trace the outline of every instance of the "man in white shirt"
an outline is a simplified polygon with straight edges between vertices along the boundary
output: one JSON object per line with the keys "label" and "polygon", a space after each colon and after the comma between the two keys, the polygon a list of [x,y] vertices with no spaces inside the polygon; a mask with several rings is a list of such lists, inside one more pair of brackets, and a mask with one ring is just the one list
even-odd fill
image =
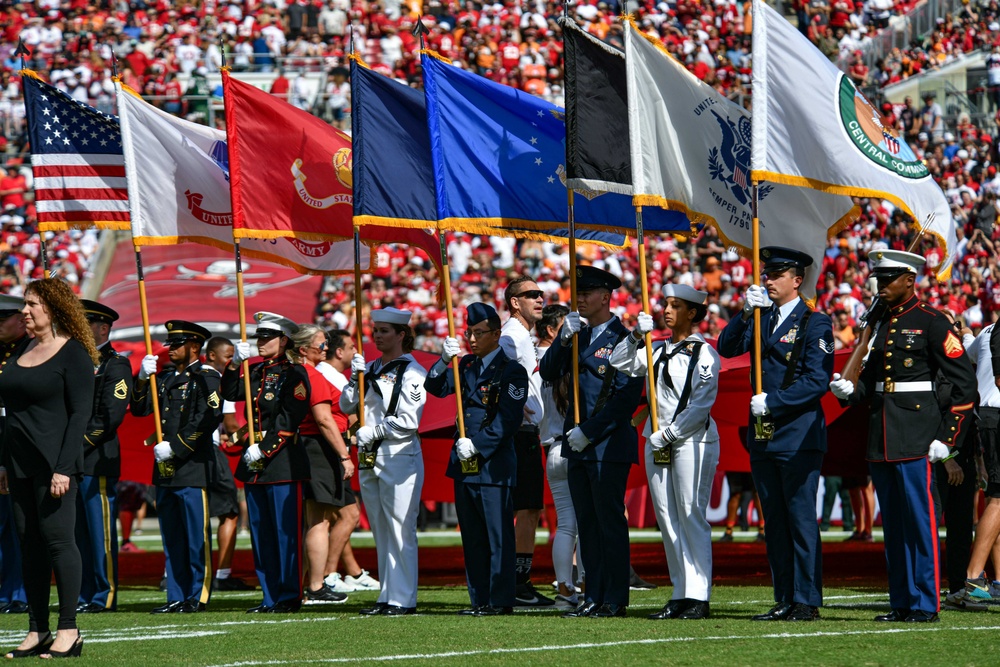
{"label": "man in white shirt", "polygon": [[513,491],[513,500],[516,522],[515,526],[516,556],[515,606],[551,606],[555,601],[535,591],[530,579],[537,525],[544,505],[544,480],[539,428],[543,415],[541,396],[541,381],[537,372],[538,356],[530,331],[541,318],[544,305],[544,294],[535,282],[527,277],[520,277],[510,281],[505,290],[504,301],[511,315],[501,328],[500,346],[508,358],[515,360],[525,368],[529,378],[528,397],[521,426],[514,439],[517,467],[516,485]]}

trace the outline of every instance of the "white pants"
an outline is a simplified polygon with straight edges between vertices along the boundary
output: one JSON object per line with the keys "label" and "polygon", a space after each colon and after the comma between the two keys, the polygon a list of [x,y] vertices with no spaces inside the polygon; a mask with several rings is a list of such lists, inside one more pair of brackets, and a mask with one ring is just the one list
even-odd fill
{"label": "white pants", "polygon": [[380,447],[373,470],[359,470],[361,493],[377,549],[378,573],[381,589],[378,602],[405,607],[415,607],[417,599],[418,575],[417,521],[424,474],[424,466],[421,452],[402,454],[386,452]]}
{"label": "white pants", "polygon": [[647,475],[652,502],[661,530],[673,591],[671,600],[689,599],[707,602],[710,598],[712,562],[711,527],[706,518],[712,485],[720,452],[719,442],[694,442],[688,440],[674,447],[671,465],[666,466],[653,463],[652,447],[647,443],[645,450]]}
{"label": "white pants", "polygon": [[[571,591],[575,590],[572,572],[574,551],[577,547],[577,537],[578,533],[575,512],[567,478],[568,462],[561,454],[561,442],[555,441],[549,447],[546,465],[546,475],[557,513],[557,527],[552,546],[552,559],[557,581],[566,585]],[[582,559],[577,557],[579,574],[582,579],[584,574]]]}

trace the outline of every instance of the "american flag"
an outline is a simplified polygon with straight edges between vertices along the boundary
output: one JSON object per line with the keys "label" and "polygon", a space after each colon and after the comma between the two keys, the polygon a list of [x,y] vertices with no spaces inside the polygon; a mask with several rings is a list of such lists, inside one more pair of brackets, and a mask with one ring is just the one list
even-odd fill
{"label": "american flag", "polygon": [[128,196],[120,129],[118,119],[79,102],[57,89],[33,76],[26,74],[23,81],[39,228],[44,231],[66,230],[71,227],[130,230]]}

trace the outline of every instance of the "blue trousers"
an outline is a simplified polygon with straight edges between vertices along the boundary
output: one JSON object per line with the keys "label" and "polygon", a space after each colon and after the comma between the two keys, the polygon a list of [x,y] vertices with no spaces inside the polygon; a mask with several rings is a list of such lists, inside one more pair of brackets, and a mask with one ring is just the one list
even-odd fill
{"label": "blue trousers", "polygon": [[205,488],[191,487],[157,487],[156,493],[158,514],[166,561],[168,602],[192,600],[207,604],[211,595],[212,572],[210,522],[207,494]]}
{"label": "blue trousers", "polygon": [[114,611],[117,606],[118,570],[118,546],[117,525],[118,507],[116,487],[118,479],[101,476],[83,476],[79,489],[77,500],[76,538],[83,564],[83,576],[79,601],[83,604],[95,604]]}
{"label": "blue trousers", "polygon": [[255,569],[263,592],[263,604],[269,607],[281,602],[293,602],[302,598],[302,488],[299,482],[268,484],[245,484],[248,514],[253,548]]}
{"label": "blue trousers", "polygon": [[456,478],[454,483],[456,510],[461,530],[464,557],[470,601],[473,607],[489,605],[499,607],[512,607],[514,603],[516,550],[512,491],[510,487],[466,483]]}
{"label": "blue trousers", "polygon": [[931,466],[926,457],[910,461],[870,463],[870,470],[881,510],[889,584],[890,605],[894,609],[938,612],[940,603],[939,588],[938,536],[931,489]]}
{"label": "blue trousers", "polygon": [[751,452],[751,471],[761,501],[766,527],[765,535],[767,555],[772,574],[775,602],[796,603],[817,607],[822,606],[822,550],[816,510],[819,477],[824,453],[814,450],[792,452]]}
{"label": "blue trousers", "polygon": [[7,495],[0,495],[0,605],[6,605],[13,601],[26,602],[26,595],[23,584],[21,561],[21,548],[13,518],[11,506],[11,497]]}
{"label": "blue trousers", "polygon": [[624,500],[631,463],[585,461],[570,459],[568,463],[568,482],[577,520],[581,554],[586,575],[586,601],[598,604],[612,604],[626,607],[629,601],[630,549],[627,519],[625,515]]}

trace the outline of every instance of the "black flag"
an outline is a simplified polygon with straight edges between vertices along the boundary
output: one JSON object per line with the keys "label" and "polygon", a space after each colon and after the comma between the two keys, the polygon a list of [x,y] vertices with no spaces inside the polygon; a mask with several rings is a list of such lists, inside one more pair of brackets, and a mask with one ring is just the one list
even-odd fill
{"label": "black flag", "polygon": [[627,96],[626,67],[623,52],[599,40],[580,29],[572,19],[560,18],[564,39],[567,142],[567,186],[580,190],[596,190],[632,194],[632,185]]}

